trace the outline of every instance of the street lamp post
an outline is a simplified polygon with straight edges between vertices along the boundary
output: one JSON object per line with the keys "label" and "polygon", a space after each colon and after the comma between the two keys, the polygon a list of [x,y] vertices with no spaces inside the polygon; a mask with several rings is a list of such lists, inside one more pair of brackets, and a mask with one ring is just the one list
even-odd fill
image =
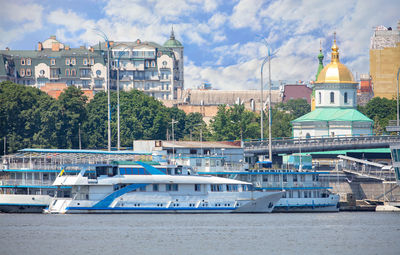
{"label": "street lamp post", "polygon": [[172,137],[173,149],[172,153],[173,151],[173,159],[175,163],[175,145],[174,130],[174,124],[178,123],[178,121],[175,121],[173,118],[171,122],[172,126]]}
{"label": "street lamp post", "polygon": [[79,128],[78,132],[79,136],[79,150],[81,150],[81,123],[79,123],[79,127],[77,128]]}
{"label": "street lamp post", "polygon": [[202,139],[202,124],[200,123],[195,126],[200,126],[200,142],[201,152],[201,156],[203,156],[203,152]]}
{"label": "street lamp post", "polygon": [[268,56],[266,56],[263,61],[261,67],[261,88],[260,106],[261,122],[260,120],[261,128],[261,143],[263,140],[263,130],[264,132],[263,123],[264,103],[263,98],[263,71],[264,65],[267,61],[268,60]]}
{"label": "street lamp post", "polygon": [[106,84],[107,90],[107,94],[108,114],[108,151],[111,151],[111,115],[110,96],[110,84],[109,80],[110,80],[109,74],[110,68],[110,52],[109,54],[110,48],[110,43],[105,33],[98,29],[94,30],[105,40],[107,47],[107,73],[106,77],[107,81],[106,80],[107,86]]}
{"label": "street lamp post", "polygon": [[119,85],[120,77],[119,71],[120,69],[120,59],[121,57],[124,53],[126,49],[130,49],[128,47],[119,52],[119,55],[117,61],[117,149],[119,152],[120,148],[120,83]]}
{"label": "street lamp post", "polygon": [[400,126],[399,117],[399,81],[400,67],[398,68],[397,79],[397,127],[399,127]]}
{"label": "street lamp post", "polygon": [[269,72],[269,90],[268,105],[269,111],[268,109],[269,115],[269,153],[269,159],[272,163],[272,128],[271,103],[271,56],[269,48],[268,49],[268,54]]}

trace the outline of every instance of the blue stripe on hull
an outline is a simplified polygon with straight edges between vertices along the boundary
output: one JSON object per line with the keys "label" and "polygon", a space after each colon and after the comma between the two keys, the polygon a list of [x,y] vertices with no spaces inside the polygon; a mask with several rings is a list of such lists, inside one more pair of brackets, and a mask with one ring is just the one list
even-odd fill
{"label": "blue stripe on hull", "polygon": [[67,207],[66,210],[77,210],[102,211],[106,210],[119,211],[192,211],[219,210],[234,210],[238,208],[234,207],[223,207],[225,208],[219,207],[199,208],[186,207],[176,208],[170,207],[172,208],[163,208],[143,207],[112,207],[114,208],[108,207],[97,207],[99,208],[93,207]]}
{"label": "blue stripe on hull", "polygon": [[0,203],[0,206],[32,206],[45,207],[49,205],[47,204],[24,204],[8,203]]}
{"label": "blue stripe on hull", "polygon": [[336,206],[336,204],[301,204],[299,205],[277,205],[274,207],[290,207],[288,208],[293,207],[323,207]]}

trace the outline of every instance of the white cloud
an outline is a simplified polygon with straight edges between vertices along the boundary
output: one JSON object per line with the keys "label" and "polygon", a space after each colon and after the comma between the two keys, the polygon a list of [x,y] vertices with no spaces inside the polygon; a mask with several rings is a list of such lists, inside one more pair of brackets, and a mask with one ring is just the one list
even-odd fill
{"label": "white cloud", "polygon": [[24,38],[24,34],[28,32],[34,32],[40,30],[42,27],[42,16],[44,8],[40,5],[32,3],[27,0],[22,8],[21,3],[19,3],[8,1],[2,1],[2,5],[0,9],[0,16],[2,20],[0,24],[0,47],[2,48],[7,47],[9,43],[25,39]]}
{"label": "white cloud", "polygon": [[235,28],[249,28],[253,30],[257,30],[261,29],[260,20],[258,16],[260,10],[263,3],[262,1],[256,0],[241,0],[233,9],[233,13],[230,19],[231,24]]}
{"label": "white cloud", "polygon": [[228,17],[226,14],[218,12],[219,13],[216,13],[209,19],[208,24],[209,24],[211,28],[215,29],[219,28],[227,21]]}

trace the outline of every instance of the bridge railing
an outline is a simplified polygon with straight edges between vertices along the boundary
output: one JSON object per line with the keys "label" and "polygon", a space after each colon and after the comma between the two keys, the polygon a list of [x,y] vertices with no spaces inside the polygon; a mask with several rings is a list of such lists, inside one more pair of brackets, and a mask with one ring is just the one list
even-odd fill
{"label": "bridge railing", "polygon": [[[301,146],[305,149],[318,148],[339,147],[350,147],[354,145],[370,145],[369,147],[375,147],[371,145],[374,145],[378,146],[384,144],[385,146],[390,143],[400,142],[400,136],[394,135],[384,135],[380,136],[345,136],[329,137],[307,138],[284,138],[276,139],[272,140],[272,149],[275,150],[282,148],[286,150],[292,150],[297,148],[297,152]],[[268,141],[249,141],[244,143],[245,151],[258,150],[268,151]]]}

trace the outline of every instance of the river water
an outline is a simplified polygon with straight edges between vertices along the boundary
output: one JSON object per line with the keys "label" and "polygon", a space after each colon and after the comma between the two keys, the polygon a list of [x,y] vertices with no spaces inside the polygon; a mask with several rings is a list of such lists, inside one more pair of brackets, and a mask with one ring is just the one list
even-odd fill
{"label": "river water", "polygon": [[293,214],[287,213],[265,214],[150,214],[108,215],[54,215],[32,214],[0,214],[0,255],[17,254],[230,254],[364,254],[400,254],[400,213],[354,212],[341,212],[339,213],[309,213]]}

